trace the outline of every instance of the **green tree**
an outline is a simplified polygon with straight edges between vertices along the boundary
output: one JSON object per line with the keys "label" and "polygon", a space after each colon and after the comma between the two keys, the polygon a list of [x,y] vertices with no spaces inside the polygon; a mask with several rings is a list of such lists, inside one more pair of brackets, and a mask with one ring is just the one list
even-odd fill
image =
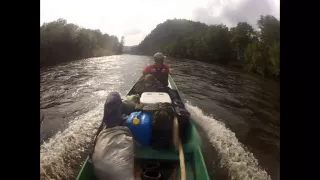
{"label": "green tree", "polygon": [[150,34],[146,36],[144,40],[138,45],[138,53],[141,54],[151,55],[158,51],[166,50],[165,49],[166,45],[172,44],[176,41],[177,47],[173,50],[178,51],[179,48],[179,54],[174,54],[178,56],[182,55],[180,51],[182,47],[179,46],[178,41],[179,41],[185,37],[192,36],[196,36],[205,33],[208,27],[208,26],[203,23],[190,21],[189,20],[179,19],[174,19],[172,20],[168,20],[163,23],[159,24],[154,30],[152,30]]}
{"label": "green tree", "polygon": [[250,70],[251,71],[256,72],[264,76],[267,74],[268,60],[266,56],[265,50],[264,46],[265,47],[262,42],[254,40],[251,44],[249,44],[245,52],[245,60],[247,64],[247,66]]}
{"label": "green tree", "polygon": [[233,56],[232,50],[232,46],[230,40],[229,32],[228,27],[225,27],[227,26],[220,24],[222,25],[214,25],[210,26],[204,37],[204,41],[209,51],[208,55],[209,61],[214,62],[218,62],[224,64],[233,59],[232,54]]}
{"label": "green tree", "polygon": [[119,42],[116,36],[111,36],[111,38],[108,34],[104,34],[99,30],[94,30],[82,28],[74,24],[68,23],[63,19],[58,19],[58,20],[51,22],[43,24],[40,28],[40,66],[52,65],[68,61],[85,58],[97,56],[111,55],[112,54],[118,53]]}
{"label": "green tree", "polygon": [[260,30],[256,31],[246,22],[239,22],[236,27],[229,28],[222,24],[214,25],[209,26],[199,22],[195,22],[187,20],[179,19],[168,20],[156,26],[137,47],[137,53],[140,54],[151,55],[158,51],[162,51],[168,55],[173,57],[193,59],[212,63],[227,64],[237,63],[253,72],[259,73],[264,76],[269,75],[276,75],[280,73],[280,21],[274,17],[269,15],[261,16],[257,23]]}
{"label": "green tree", "polygon": [[273,69],[273,74],[278,75],[280,72],[280,42],[278,41],[274,41],[273,45],[271,46],[269,50],[269,54],[270,60],[274,68]]}
{"label": "green tree", "polygon": [[236,51],[237,55],[237,59],[241,61],[244,61],[244,53],[248,45],[249,44],[251,43],[254,36],[254,30],[252,26],[245,22],[239,22],[236,27],[231,28],[230,33],[231,31],[231,41]]}
{"label": "green tree", "polygon": [[267,47],[273,46],[272,45],[275,40],[276,41],[280,41],[280,21],[275,18],[274,16],[268,15],[265,16],[261,15],[259,20],[258,20],[257,24],[259,28],[261,33],[260,37],[262,42],[265,43]]}
{"label": "green tree", "polygon": [[121,39],[119,47],[119,54],[122,54],[123,49],[125,41],[124,36],[122,36]]}

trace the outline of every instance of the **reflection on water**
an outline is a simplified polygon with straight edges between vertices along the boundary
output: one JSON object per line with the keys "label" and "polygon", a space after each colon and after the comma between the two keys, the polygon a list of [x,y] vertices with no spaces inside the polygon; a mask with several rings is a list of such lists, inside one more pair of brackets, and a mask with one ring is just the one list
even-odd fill
{"label": "reflection on water", "polygon": [[[46,141],[41,145],[40,155],[41,171],[41,179],[54,179],[73,178],[76,174],[79,167],[74,168],[75,172],[67,174],[70,163],[60,163],[64,161],[76,157],[76,162],[81,161],[78,156],[83,156],[78,149],[85,146],[92,136],[92,131],[102,117],[102,105],[107,94],[112,91],[118,91],[124,96],[140,75],[143,67],[151,62],[149,57],[143,56],[122,55],[81,60],[55,67],[41,70],[40,91],[40,109],[43,119],[40,132],[40,142]],[[166,61],[170,66],[172,75],[183,97],[192,104],[199,107],[204,113],[223,123],[235,133],[237,139],[258,159],[261,166],[266,169],[273,179],[279,179],[280,117],[279,84],[270,80],[263,79],[259,76],[251,75],[238,70],[229,69],[196,61],[171,59]],[[57,163],[58,165],[47,169],[51,162]],[[64,149],[63,154],[60,148]]]}

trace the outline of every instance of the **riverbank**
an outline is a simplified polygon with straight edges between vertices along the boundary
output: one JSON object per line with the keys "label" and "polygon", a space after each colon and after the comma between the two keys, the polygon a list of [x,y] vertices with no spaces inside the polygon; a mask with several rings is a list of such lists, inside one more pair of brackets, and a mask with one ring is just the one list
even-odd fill
{"label": "riverbank", "polygon": [[50,66],[72,61],[79,59],[84,59],[94,57],[106,56],[118,54],[121,54],[124,41],[122,37],[121,43],[116,36],[110,35],[106,33],[102,33],[100,30],[96,30],[83,28],[75,24],[69,23],[63,19],[59,19],[48,23],[44,23],[40,28],[40,67]]}

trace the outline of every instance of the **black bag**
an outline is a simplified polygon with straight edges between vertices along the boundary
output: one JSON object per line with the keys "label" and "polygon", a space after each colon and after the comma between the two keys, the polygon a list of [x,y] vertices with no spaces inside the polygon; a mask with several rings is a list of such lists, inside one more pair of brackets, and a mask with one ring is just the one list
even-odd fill
{"label": "black bag", "polygon": [[186,109],[182,107],[177,106],[173,109],[175,110],[175,114],[177,117],[179,125],[179,133],[180,139],[183,145],[187,140],[188,136],[188,129],[190,128],[189,126],[190,114]]}
{"label": "black bag", "polygon": [[173,105],[168,103],[159,103],[150,105],[146,105],[142,107],[142,111],[148,112],[152,115],[153,121],[152,128],[151,147],[155,149],[167,149],[173,147],[173,124],[174,116],[176,116],[178,120],[179,126],[179,135],[182,143],[186,142],[188,137],[188,133],[190,113],[185,109],[184,104],[180,101],[174,101]]}
{"label": "black bag", "polygon": [[151,147],[155,149],[167,149],[172,147],[173,145],[172,139],[173,127],[174,111],[172,105],[168,103],[156,103],[158,104],[149,105],[145,105],[142,109],[143,111],[151,113],[153,121],[152,126],[152,128]]}

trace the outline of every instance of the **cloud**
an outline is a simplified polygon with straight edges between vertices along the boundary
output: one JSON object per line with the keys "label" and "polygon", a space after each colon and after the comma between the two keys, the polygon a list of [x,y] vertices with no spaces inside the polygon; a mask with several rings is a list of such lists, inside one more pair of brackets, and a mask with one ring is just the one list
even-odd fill
{"label": "cloud", "polygon": [[141,29],[133,28],[131,29],[127,29],[129,30],[124,31],[123,35],[126,36],[134,35],[142,33],[142,30]]}
{"label": "cloud", "polygon": [[210,25],[214,24],[218,24],[222,23],[228,26],[235,26],[239,22],[245,21],[254,26],[256,26],[257,21],[261,15],[271,14],[272,15],[279,19],[280,18],[279,7],[279,3],[269,0],[233,0],[225,1],[213,0],[208,3],[206,7],[195,8],[193,12],[193,20],[200,21]]}
{"label": "cloud", "polygon": [[258,18],[259,20],[260,15],[263,15],[272,14],[272,8],[269,2],[265,0],[258,0],[260,1],[254,0],[247,0],[242,3],[235,9],[228,7],[225,8],[223,14],[223,18],[224,16],[226,20],[233,25],[235,25],[239,22],[245,21],[252,25],[256,25]]}
{"label": "cloud", "polygon": [[144,32],[140,30],[141,31],[133,31],[129,32],[129,34],[124,35],[125,41],[125,45],[128,46],[138,45],[146,36],[148,34]]}
{"label": "cloud", "polygon": [[210,13],[212,13],[212,10],[208,8],[195,8],[193,12],[193,16],[192,20],[199,21],[209,25],[216,24],[220,24],[222,23],[226,24],[225,19],[224,17],[220,16],[214,16]]}

